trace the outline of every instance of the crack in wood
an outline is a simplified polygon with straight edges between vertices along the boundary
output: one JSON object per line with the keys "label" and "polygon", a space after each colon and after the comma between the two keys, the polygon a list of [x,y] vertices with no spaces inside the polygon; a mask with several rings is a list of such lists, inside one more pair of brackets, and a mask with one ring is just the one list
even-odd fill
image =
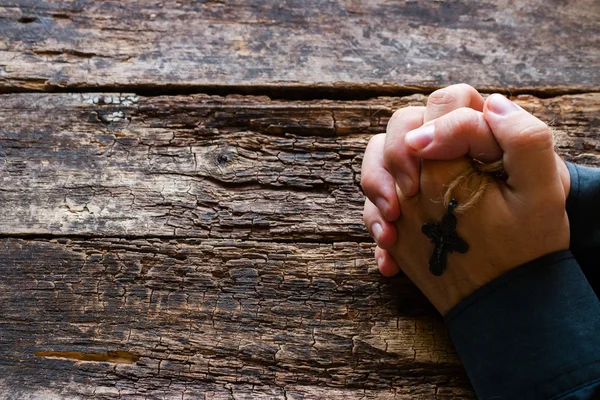
{"label": "crack in wood", "polygon": [[[121,84],[112,86],[102,85],[57,85],[48,80],[32,78],[25,80],[14,79],[20,85],[10,86],[0,86],[0,94],[45,92],[52,93],[134,93],[140,96],[148,97],[171,96],[185,96],[202,94],[214,96],[256,96],[267,97],[272,100],[310,101],[315,100],[366,100],[379,97],[395,96],[427,95],[447,85],[419,86],[389,85],[338,84],[334,86],[320,85],[316,86],[312,85],[252,85],[217,85],[139,84],[135,85]],[[586,88],[580,88],[569,86],[537,87],[511,86],[502,86],[493,88],[483,87],[476,88],[482,94],[501,93],[508,96],[529,95],[544,99],[568,95],[584,94],[597,92],[600,87]],[[86,58],[96,57],[96,54],[66,50],[39,50],[38,54],[47,55],[70,54]]]}
{"label": "crack in wood", "polygon": [[[332,1],[321,7],[306,1],[298,1],[288,7],[279,7],[271,2],[252,0],[187,3],[171,1],[141,7],[120,2],[35,2],[19,0],[1,9],[0,36],[3,40],[0,52],[0,63],[7,66],[0,79],[2,90],[14,93],[17,89],[53,91],[114,91],[131,90],[150,95],[186,94],[204,92],[216,94],[265,94],[282,99],[342,99],[429,92],[452,83],[466,82],[484,91],[511,91],[513,95],[529,93],[540,97],[588,92],[600,89],[598,82],[597,19],[599,8],[593,1],[575,1],[557,8],[553,2],[529,1],[518,7],[500,7],[492,0],[479,0],[476,7],[468,0],[428,2],[375,0],[366,2]],[[33,78],[47,81],[46,85],[33,86],[26,81]]]}
{"label": "crack in wood", "polygon": [[108,351],[104,353],[87,353],[79,352],[57,351],[41,351],[34,353],[34,356],[48,358],[57,358],[91,362],[105,362],[119,364],[135,364],[141,357],[138,355],[126,351],[122,351]]}
{"label": "crack in wood", "polygon": [[[0,233],[0,239],[6,239],[41,240],[54,240],[58,241],[96,239],[112,239],[135,240],[144,240],[148,239],[157,240],[173,241],[182,240],[203,240],[207,238],[203,237],[195,237],[191,235],[113,235],[95,234],[92,232],[83,234],[70,234],[26,233],[9,233],[11,234]],[[355,243],[371,243],[374,241],[369,237],[359,237],[336,235],[336,238],[305,238],[301,237],[288,239],[284,238],[276,238],[236,239],[243,242],[245,241],[270,243],[293,244],[333,244],[342,242]],[[182,255],[169,255],[173,258],[180,259],[186,259]]]}

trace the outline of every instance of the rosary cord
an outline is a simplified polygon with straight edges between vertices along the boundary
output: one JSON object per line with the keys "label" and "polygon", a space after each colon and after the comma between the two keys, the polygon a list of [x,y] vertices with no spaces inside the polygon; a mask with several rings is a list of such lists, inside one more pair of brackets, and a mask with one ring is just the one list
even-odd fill
{"label": "rosary cord", "polygon": [[490,163],[484,163],[477,160],[473,159],[470,167],[452,180],[448,186],[444,195],[444,205],[446,208],[454,196],[453,193],[455,189],[473,188],[475,189],[467,189],[471,191],[470,196],[456,207],[455,211],[459,213],[464,211],[473,206],[482,198],[493,179],[506,179],[502,160]]}

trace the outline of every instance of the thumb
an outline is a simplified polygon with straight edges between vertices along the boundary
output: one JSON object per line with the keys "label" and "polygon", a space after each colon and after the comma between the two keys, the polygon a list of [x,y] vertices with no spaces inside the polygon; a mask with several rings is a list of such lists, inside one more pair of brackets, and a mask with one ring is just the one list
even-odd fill
{"label": "thumb", "polygon": [[483,113],[469,108],[459,108],[425,124],[420,128],[407,132],[405,136],[405,142],[409,150],[415,155],[423,159],[440,160],[450,160],[464,156],[468,154],[473,158],[483,162],[492,162],[502,159],[502,151],[484,117]]}
{"label": "thumb", "polygon": [[487,122],[503,152],[503,159],[505,171],[508,177],[507,185],[523,193],[537,193],[543,192],[555,185],[560,184],[556,162],[552,133],[546,124],[500,94],[492,94],[486,100],[484,106],[484,117]]}

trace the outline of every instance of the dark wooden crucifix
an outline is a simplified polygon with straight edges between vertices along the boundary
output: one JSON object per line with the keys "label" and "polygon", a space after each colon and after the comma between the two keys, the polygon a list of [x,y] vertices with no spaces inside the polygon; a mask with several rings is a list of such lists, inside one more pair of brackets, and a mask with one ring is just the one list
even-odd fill
{"label": "dark wooden crucifix", "polygon": [[441,276],[445,270],[447,265],[447,254],[454,251],[461,253],[467,252],[469,248],[468,244],[460,237],[456,231],[456,226],[457,222],[456,217],[453,213],[454,209],[458,206],[458,202],[453,198],[450,202],[446,213],[440,222],[426,223],[422,226],[422,232],[429,238],[434,245],[434,251],[429,261],[430,272],[437,276]]}

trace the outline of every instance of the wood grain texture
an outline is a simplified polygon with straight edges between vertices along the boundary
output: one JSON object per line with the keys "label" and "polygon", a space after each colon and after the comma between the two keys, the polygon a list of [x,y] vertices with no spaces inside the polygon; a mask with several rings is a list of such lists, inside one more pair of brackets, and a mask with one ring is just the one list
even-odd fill
{"label": "wood grain texture", "polygon": [[[0,94],[0,122],[0,399],[89,399],[471,399],[475,398],[439,315],[405,276],[385,280],[377,273],[371,241],[360,217],[364,200],[359,184],[363,151],[371,136],[384,131],[390,115],[400,106],[425,104],[421,94],[455,82],[467,82],[482,90],[534,94],[520,96],[515,101],[554,127],[559,151],[566,159],[600,166],[599,3],[593,0],[515,2],[507,0],[399,1],[309,0],[162,1],[10,0],[0,2]],[[266,97],[218,94],[270,94]]]}
{"label": "wood grain texture", "polygon": [[[119,96],[96,94],[15,94],[0,96],[0,162],[1,189],[0,233],[7,235],[80,235],[89,236],[238,238],[251,240],[308,241],[364,241],[369,239],[360,215],[364,201],[359,185],[363,152],[371,135],[385,131],[388,118],[400,106],[423,103],[426,99],[420,95],[397,98],[382,98],[365,101],[273,101],[263,97],[171,96],[159,97]],[[596,165],[600,122],[600,94],[593,93],[544,99],[522,96],[518,102],[552,125],[557,135],[559,149],[568,159]]]}
{"label": "wood grain texture", "polygon": [[[133,399],[319,399],[469,399],[474,398],[440,318],[414,286],[403,276],[389,281],[377,275],[372,246],[361,221],[363,197],[358,186],[363,150],[372,134],[383,132],[390,114],[398,107],[425,102],[423,95],[355,101],[274,101],[264,97],[173,96],[155,97],[90,93],[86,94],[13,94],[0,96],[0,230],[0,397],[10,399],[128,398]],[[523,95],[515,101],[554,127],[560,152],[568,159],[599,166],[600,93],[593,93],[542,99]]]}
{"label": "wood grain texture", "polygon": [[388,281],[373,273],[372,245],[352,243],[318,244],[283,244],[228,240],[129,240],[108,238],[41,240],[4,239],[0,241],[0,303],[3,311],[0,321],[0,397],[5,398],[105,398],[160,399],[235,398],[347,398],[431,399],[472,398],[468,384],[450,342],[443,323],[406,277]]}
{"label": "wood grain texture", "polygon": [[312,89],[331,90],[372,90],[389,93],[399,90],[429,90],[457,82],[465,82],[482,89],[542,93],[596,91],[600,89],[599,69],[600,3],[594,0],[559,1],[531,0],[525,2],[480,0],[426,1],[289,0],[285,1],[239,0],[226,2],[209,0],[193,2],[167,1],[57,1],[17,0],[0,3],[0,91],[113,88],[138,92],[156,90],[194,91],[232,87],[239,93],[261,89],[284,95],[285,90],[304,88],[309,96]]}

